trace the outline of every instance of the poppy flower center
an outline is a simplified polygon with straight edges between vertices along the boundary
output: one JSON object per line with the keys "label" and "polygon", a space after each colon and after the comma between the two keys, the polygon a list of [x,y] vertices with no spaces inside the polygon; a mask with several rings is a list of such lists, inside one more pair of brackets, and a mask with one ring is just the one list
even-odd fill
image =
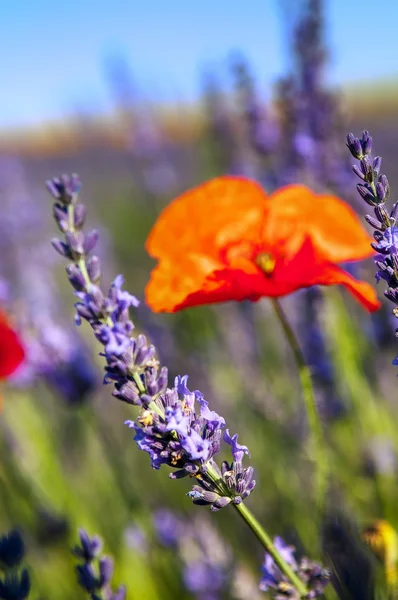
{"label": "poppy flower center", "polygon": [[275,269],[276,263],[276,259],[274,255],[269,252],[265,252],[267,253],[262,253],[258,254],[255,260],[256,264],[264,273],[267,277],[271,277]]}

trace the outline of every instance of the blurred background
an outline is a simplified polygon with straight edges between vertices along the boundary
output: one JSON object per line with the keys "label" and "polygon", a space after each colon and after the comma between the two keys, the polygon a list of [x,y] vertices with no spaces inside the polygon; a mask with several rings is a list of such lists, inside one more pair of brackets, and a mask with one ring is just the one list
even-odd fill
{"label": "blurred background", "polygon": [[[397,158],[398,78],[396,28],[398,6],[390,1],[286,0],[134,2],[125,0],[16,3],[2,0],[0,32],[0,304],[20,330],[28,354],[24,364],[3,389],[3,408],[0,418],[0,530],[18,526],[25,536],[35,598],[69,600],[85,597],[76,584],[70,547],[76,542],[78,526],[101,535],[116,564],[115,582],[127,584],[129,599],[200,599],[268,597],[258,590],[263,552],[231,509],[214,514],[190,504],[187,481],[169,481],[167,470],[151,471],[147,454],[139,452],[124,421],[135,411],[119,403],[102,384],[102,358],[88,328],[73,326],[73,295],[65,280],[63,262],[48,243],[56,231],[43,181],[55,175],[77,171],[83,182],[82,200],[89,206],[89,223],[101,231],[99,251],[107,286],[117,273],[124,273],[128,289],[142,300],[153,262],[144,251],[145,238],[163,206],[185,189],[219,174],[240,174],[258,179],[268,192],[290,182],[304,182],[318,191],[330,190],[348,202],[363,216],[366,208],[357,195],[344,135],[369,128],[393,189],[398,189]],[[143,303],[133,316],[137,327],[157,346],[162,363],[169,366],[171,377],[188,373],[190,388],[199,389],[250,449],[258,484],[248,503],[271,534],[280,536],[336,570],[340,598],[373,598],[373,574],[378,582],[378,564],[361,544],[358,532],[378,518],[398,528],[396,369],[390,365],[397,352],[390,304],[371,317],[339,290],[310,289],[284,299],[313,374],[327,443],[333,449],[328,513],[320,527],[313,519],[312,466],[305,452],[306,420],[294,361],[267,301],[190,309],[173,315],[154,315]],[[354,274],[374,282],[372,261],[350,266]]]}

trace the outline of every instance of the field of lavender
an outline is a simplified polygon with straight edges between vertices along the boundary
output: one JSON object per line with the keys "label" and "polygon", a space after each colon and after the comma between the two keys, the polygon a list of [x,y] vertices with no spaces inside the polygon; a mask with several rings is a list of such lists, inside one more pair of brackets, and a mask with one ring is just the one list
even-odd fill
{"label": "field of lavender", "polygon": [[226,93],[216,72],[206,72],[200,108],[168,115],[134,101],[126,63],[116,64],[112,83],[118,116],[112,125],[86,119],[71,125],[70,136],[51,145],[0,141],[0,375],[1,379],[0,458],[0,599],[184,600],[336,598],[358,600],[398,598],[398,498],[396,381],[398,272],[394,195],[398,182],[394,161],[398,155],[394,103],[383,105],[385,97],[352,90],[345,96],[326,86],[327,57],[321,0],[307,0],[292,31],[292,70],[275,83],[272,103],[264,105],[245,55],[232,56],[227,70],[234,92]]}

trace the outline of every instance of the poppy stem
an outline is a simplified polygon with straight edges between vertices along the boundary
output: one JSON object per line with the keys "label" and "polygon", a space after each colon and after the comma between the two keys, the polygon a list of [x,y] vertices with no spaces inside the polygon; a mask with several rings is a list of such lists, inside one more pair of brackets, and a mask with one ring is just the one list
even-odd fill
{"label": "poppy stem", "polygon": [[327,458],[323,438],[323,433],[322,426],[317,408],[316,400],[312,382],[311,374],[296,336],[278,299],[272,299],[274,310],[282,327],[292,351],[296,362],[302,387],[310,433],[311,455],[315,463],[316,469],[316,501],[319,509],[323,508],[326,490],[328,474]]}
{"label": "poppy stem", "polygon": [[307,597],[308,591],[304,583],[296,574],[288,563],[283,559],[281,555],[275,547],[271,539],[264,529],[244,503],[233,505],[237,511],[256,536],[263,546],[268,554],[270,554],[275,563],[283,574],[287,577],[299,593],[301,598]]}

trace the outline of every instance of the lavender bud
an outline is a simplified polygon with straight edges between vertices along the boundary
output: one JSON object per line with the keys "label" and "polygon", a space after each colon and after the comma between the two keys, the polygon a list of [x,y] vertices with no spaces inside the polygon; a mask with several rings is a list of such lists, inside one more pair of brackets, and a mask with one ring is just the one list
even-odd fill
{"label": "lavender bud", "polygon": [[192,499],[195,504],[212,504],[220,498],[218,494],[212,491],[205,490],[195,485],[191,491],[186,494]]}
{"label": "lavender bud", "polygon": [[55,250],[64,257],[69,258],[71,258],[71,254],[69,246],[57,238],[51,239],[51,243]]}
{"label": "lavender bud", "polygon": [[152,397],[147,394],[143,393],[139,395],[139,401],[140,405],[145,406],[149,406],[149,405],[152,401]]}
{"label": "lavender bud", "polygon": [[3,570],[8,569],[12,569],[20,565],[25,555],[25,547],[23,539],[19,531],[17,530],[11,530],[7,534],[0,537],[0,566]]}
{"label": "lavender bud", "polygon": [[148,347],[144,346],[146,347],[140,348],[138,349],[135,357],[135,361],[134,361],[137,366],[142,366],[146,364],[152,360],[156,353],[156,349],[152,344]]}
{"label": "lavender bud", "polygon": [[93,567],[89,563],[77,566],[76,569],[78,577],[78,583],[83,589],[89,593],[94,593],[99,587],[97,578],[94,571]]}
{"label": "lavender bud", "polygon": [[227,461],[222,461],[221,468],[221,473],[223,477],[230,469],[229,464]]}
{"label": "lavender bud", "polygon": [[382,224],[383,226],[383,230],[390,226],[391,225],[390,220],[390,218],[384,206],[384,204],[377,206],[374,209],[376,217],[377,217]]}
{"label": "lavender bud", "polygon": [[236,490],[237,494],[241,495],[242,494],[245,492],[247,485],[247,484],[244,478],[243,478],[239,480],[236,485]]}
{"label": "lavender bud", "polygon": [[93,230],[88,233],[85,236],[83,244],[83,248],[84,254],[88,254],[95,246],[98,240],[99,236],[99,234],[97,230]]}
{"label": "lavender bud", "polygon": [[98,312],[102,312],[104,303],[104,296],[102,291],[98,286],[94,285],[93,284],[90,288],[90,293],[92,300],[98,311]]}
{"label": "lavender bud", "polygon": [[176,480],[184,478],[188,476],[189,474],[188,470],[182,469],[181,470],[177,470],[173,472],[169,473],[168,477],[173,480]]}
{"label": "lavender bud", "polygon": [[394,272],[391,266],[390,266],[379,260],[375,260],[375,263],[378,268],[382,271],[386,273],[387,276],[392,277],[394,276]]}
{"label": "lavender bud", "polygon": [[361,169],[364,176],[365,181],[369,182],[367,183],[372,183],[374,179],[374,175],[373,171],[372,166],[368,157],[364,156],[361,161],[360,164]]}
{"label": "lavender bud", "polygon": [[77,557],[82,558],[87,562],[93,560],[101,551],[102,547],[102,543],[101,539],[97,536],[89,537],[87,533],[84,529],[79,529],[80,546],[75,547],[71,552]]}
{"label": "lavender bud", "polygon": [[241,496],[237,495],[232,499],[232,501],[234,505],[238,505],[242,503],[243,499]]}
{"label": "lavender bud", "polygon": [[84,255],[84,250],[83,246],[85,239],[83,232],[72,232],[68,231],[65,236],[66,239],[71,251],[72,256],[79,257]]}
{"label": "lavender bud", "polygon": [[377,243],[373,242],[370,243],[371,247],[377,252],[379,252],[385,255],[386,255],[390,252],[388,250],[382,247]]}
{"label": "lavender bud", "polygon": [[357,138],[351,133],[349,133],[346,138],[347,144],[346,144],[352,155],[357,159],[361,160],[363,155],[362,150],[362,146],[360,140]]}
{"label": "lavender bud", "polygon": [[390,194],[390,188],[388,180],[386,176],[387,175],[382,174],[379,178],[379,181],[383,186],[385,190],[385,200],[387,200]]}
{"label": "lavender bud", "polygon": [[74,225],[76,229],[80,229],[84,224],[84,223],[86,216],[86,207],[82,204],[76,204],[74,207]]}
{"label": "lavender bud", "polygon": [[244,500],[251,492],[252,492],[256,485],[256,480],[252,479],[250,483],[248,484],[244,493],[245,494],[242,494]]}
{"label": "lavender bud", "polygon": [[72,174],[72,176],[63,175],[59,178],[54,178],[46,182],[47,189],[55,199],[66,205],[73,204],[76,202],[78,194],[81,188],[80,180],[76,174]]}
{"label": "lavender bud", "polygon": [[154,397],[158,392],[159,387],[158,389],[157,379],[152,375],[154,374],[148,374],[148,371],[145,371],[145,387],[147,392],[149,396]]}
{"label": "lavender bud", "polygon": [[377,232],[374,232],[374,238],[379,242],[384,239],[384,236],[382,232],[379,231],[375,231]]}
{"label": "lavender bud", "polygon": [[389,299],[391,301],[396,304],[398,304],[398,289],[389,287],[384,293],[385,297]]}
{"label": "lavender bud", "polygon": [[[394,274],[397,273],[398,273],[398,256],[396,252],[394,252],[391,254],[392,266],[394,270]],[[396,277],[395,278],[396,280]]]}
{"label": "lavender bud", "polygon": [[371,206],[376,206],[377,202],[369,188],[364,185],[360,184],[357,184],[357,190],[363,199]]}
{"label": "lavender bud", "polygon": [[53,207],[53,215],[56,222],[60,230],[64,233],[68,230],[69,226],[68,220],[68,216],[66,210],[63,206],[58,204],[54,204]]}
{"label": "lavender bud", "polygon": [[398,202],[395,202],[393,206],[391,211],[390,220],[393,220],[395,224],[398,216]]}
{"label": "lavender bud", "polygon": [[379,176],[382,162],[382,158],[379,156],[378,156],[373,159],[373,170],[376,178],[377,177]]}
{"label": "lavender bud", "polygon": [[100,283],[101,277],[101,265],[100,260],[97,256],[93,255],[87,262],[87,269],[90,279],[91,282],[96,285]]}
{"label": "lavender bud", "polygon": [[212,512],[215,512],[225,507],[229,504],[231,503],[231,498],[223,496],[224,497],[219,497],[213,504],[211,507]]}
{"label": "lavender bud", "polygon": [[115,389],[112,393],[113,396],[129,404],[137,405],[141,405],[141,402],[137,386],[134,382],[128,380],[127,382],[122,384],[118,383],[116,384]]}
{"label": "lavender bud", "polygon": [[76,303],[75,306],[76,311],[78,315],[88,321],[93,317],[93,311],[87,306],[82,303]]}
{"label": "lavender bud", "polygon": [[229,489],[233,489],[235,487],[236,483],[236,481],[234,473],[232,470],[228,470],[230,471],[225,472],[223,476],[223,478]]}
{"label": "lavender bud", "polygon": [[362,151],[364,155],[368,155],[371,153],[372,147],[372,139],[369,133],[369,132],[370,131],[364,130],[362,135],[362,139],[360,141],[362,149]]}
{"label": "lavender bud", "polygon": [[86,288],[86,282],[83,276],[79,267],[74,264],[70,264],[72,265],[67,265],[66,270],[68,278],[71,284],[76,291],[84,291]]}
{"label": "lavender bud", "polygon": [[365,220],[375,229],[382,231],[384,230],[382,223],[376,219],[372,216],[369,215],[365,215]]}
{"label": "lavender bud", "polygon": [[377,197],[380,202],[384,202],[384,201],[386,197],[386,190],[384,186],[381,181],[380,181],[376,183],[376,191]]}
{"label": "lavender bud", "polygon": [[363,180],[365,180],[365,177],[362,171],[357,165],[353,165],[352,168],[353,172],[360,178]]}
{"label": "lavender bud", "polygon": [[160,393],[164,392],[166,390],[168,382],[168,371],[167,367],[162,367],[160,370],[157,381],[159,392]]}
{"label": "lavender bud", "polygon": [[113,560],[109,557],[102,557],[99,562],[99,569],[100,577],[99,582],[101,588],[108,585],[112,577],[114,568],[113,567]]}

